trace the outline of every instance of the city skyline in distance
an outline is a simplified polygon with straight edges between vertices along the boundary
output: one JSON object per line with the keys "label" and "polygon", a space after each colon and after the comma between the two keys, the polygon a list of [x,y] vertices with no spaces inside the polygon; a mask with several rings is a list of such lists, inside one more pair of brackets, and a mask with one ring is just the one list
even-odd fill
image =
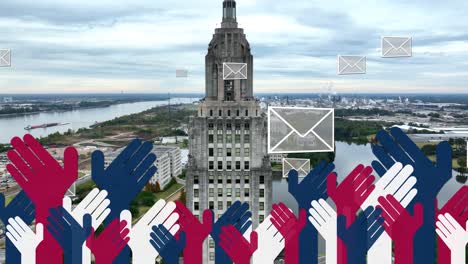
{"label": "city skyline in distance", "polygon": [[[323,93],[328,83],[332,82],[336,93],[466,93],[468,80],[467,50],[466,21],[452,18],[463,15],[460,10],[466,10],[467,4],[457,0],[443,5],[435,1],[406,3],[390,0],[380,5],[349,0],[341,3],[296,0],[294,6],[284,1],[253,1],[239,0],[239,25],[245,28],[256,59],[254,67],[254,88],[256,92]],[[204,58],[206,44],[219,20],[221,0],[217,3],[205,0],[190,2],[176,0],[171,2],[137,1],[73,1],[65,3],[18,1],[6,1],[1,3],[0,33],[5,38],[0,47],[12,49],[12,68],[0,67],[0,93],[166,93],[204,93]],[[396,59],[380,58],[380,36],[413,36],[413,57]],[[368,61],[368,74],[357,76],[336,76],[337,54],[367,55]],[[188,78],[175,78],[175,71],[180,68],[189,70]]]}

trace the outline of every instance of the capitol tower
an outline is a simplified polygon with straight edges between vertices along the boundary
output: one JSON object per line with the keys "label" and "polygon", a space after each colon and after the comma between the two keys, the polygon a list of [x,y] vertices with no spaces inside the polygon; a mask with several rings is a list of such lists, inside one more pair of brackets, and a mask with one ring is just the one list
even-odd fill
{"label": "capitol tower", "polygon": [[[200,102],[197,115],[190,118],[189,129],[189,160],[186,185],[187,197],[187,206],[199,219],[204,210],[208,208],[214,211],[216,220],[235,201],[248,202],[253,215],[252,220],[254,229],[269,214],[272,198],[272,176],[271,167],[267,150],[267,117],[260,107],[260,102],[253,96],[253,58],[249,44],[242,28],[238,28],[236,13],[236,2],[232,0],[223,0],[223,17],[220,29],[216,28],[205,58],[205,96]],[[214,242],[209,237],[204,246],[203,263],[214,263]]]}

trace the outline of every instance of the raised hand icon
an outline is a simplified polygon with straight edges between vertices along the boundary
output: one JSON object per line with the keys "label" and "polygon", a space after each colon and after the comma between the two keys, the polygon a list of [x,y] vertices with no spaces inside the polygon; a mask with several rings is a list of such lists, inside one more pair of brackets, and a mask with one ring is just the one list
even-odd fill
{"label": "raised hand icon", "polygon": [[176,210],[179,215],[179,223],[182,231],[184,231],[186,236],[186,246],[184,250],[184,263],[189,264],[201,264],[203,257],[203,243],[212,230],[213,222],[213,212],[208,209],[203,212],[203,222],[200,222],[185,206],[182,202],[176,200]]}
{"label": "raised hand icon", "polygon": [[258,237],[256,232],[254,231],[250,233],[250,243],[232,224],[225,226],[221,227],[222,231],[220,234],[220,239],[219,243],[220,245],[235,264],[250,264],[251,257],[257,249],[258,245]]}
{"label": "raised hand icon", "polygon": [[125,220],[128,224],[127,228],[130,230],[129,235],[130,240],[128,244],[132,252],[133,263],[137,263],[141,264],[148,263],[154,263],[159,254],[154,249],[149,242],[149,238],[152,231],[152,227],[162,224],[169,230],[172,235],[175,235],[179,229],[179,225],[175,225],[179,218],[179,214],[175,212],[176,206],[174,202],[170,202],[166,203],[164,199],[160,199],[141,217],[139,221],[132,226],[132,216],[130,211],[124,210],[121,214],[120,219]]}
{"label": "raised hand icon", "polygon": [[[72,207],[72,202],[71,198],[67,196],[63,198],[63,206],[66,211],[83,227],[83,217],[87,214],[91,215],[92,221],[92,227],[96,230],[103,222],[110,213],[110,209],[108,207],[110,203],[110,199],[106,199],[107,195],[107,191],[103,190],[101,192],[98,188],[94,188],[73,210]],[[82,263],[87,264],[91,263],[91,253],[88,247],[83,242],[82,249]]]}
{"label": "raised hand icon", "polygon": [[417,230],[422,226],[423,220],[423,204],[417,203],[414,208],[414,215],[412,216],[400,202],[392,195],[387,195],[386,197],[382,196],[378,199],[380,205],[376,208],[382,208],[382,215],[384,219],[383,225],[386,232],[392,239],[394,242],[395,254],[394,252],[395,263],[402,264],[410,264],[414,263],[413,258],[414,240],[414,236]]}
{"label": "raised hand icon", "polygon": [[322,237],[325,241],[326,245],[326,264],[337,264],[337,252],[338,248],[337,243],[337,213],[323,198],[318,201],[312,201],[311,206],[309,210],[310,215],[308,219],[317,230]]}
{"label": "raised hand icon", "polygon": [[[20,191],[10,202],[7,206],[5,200],[5,196],[2,194],[0,194],[0,220],[4,223],[5,227],[8,223],[8,219],[18,217],[20,217],[27,225],[31,224],[35,217],[35,209],[34,205],[24,191]],[[21,263],[21,254],[12,243],[10,240],[6,240],[5,251],[5,258],[6,264],[12,264]]]}
{"label": "raised hand icon", "polygon": [[[378,132],[376,138],[379,144],[372,147],[373,152],[379,161],[374,161],[372,165],[379,175],[383,175],[395,162],[400,162],[404,165],[411,165],[414,169],[413,175],[417,180],[415,187],[418,191],[418,194],[408,207],[409,212],[413,212],[414,204],[418,202],[422,203],[424,208],[424,219],[423,224],[416,234],[415,238],[414,259],[415,263],[428,263],[432,262],[435,255],[435,225],[434,227],[436,214],[434,206],[435,200],[437,195],[441,189],[449,180],[452,176],[452,151],[448,142],[442,142],[437,145],[436,150],[436,162],[432,162],[404,132],[400,129],[395,127],[390,129],[390,134],[383,130]],[[431,245],[427,245],[430,241]]]}
{"label": "raised hand icon", "polygon": [[338,236],[343,242],[346,247],[347,257],[346,256],[348,263],[359,264],[366,264],[366,255],[367,251],[384,231],[382,224],[384,220],[381,216],[382,209],[374,209],[373,207],[369,207],[355,219],[353,223],[347,227],[347,223],[346,216],[342,215],[339,215],[337,221],[337,232]]}
{"label": "raised hand icon", "polygon": [[57,208],[50,208],[50,215],[48,218],[48,222],[47,229],[62,247],[64,254],[65,263],[82,264],[82,247],[92,230],[92,218],[90,214],[86,214],[83,216],[82,225],[77,221],[73,217],[70,213],[61,206]]}
{"label": "raised hand icon", "polygon": [[255,230],[256,234],[257,232],[258,240],[262,242],[258,244],[258,248],[254,253],[252,257],[252,263],[255,264],[274,263],[274,261],[284,248],[284,240],[281,234],[276,228],[271,221],[271,215],[268,215],[263,222],[259,224],[259,226]]}
{"label": "raised hand icon", "polygon": [[[463,186],[452,196],[440,210],[436,209],[438,210],[438,214],[444,214],[449,213],[462,227],[468,220],[468,186]],[[442,239],[438,236],[438,250],[437,254],[438,258],[438,263],[451,263],[451,254],[450,250],[446,245]]]}
{"label": "raised hand icon", "polygon": [[93,229],[91,234],[86,241],[86,245],[91,251],[94,255],[96,264],[108,264],[112,263],[114,259],[118,256],[122,249],[126,246],[130,239],[128,236],[130,230],[126,227],[128,223],[124,220],[115,219],[108,225],[104,229],[96,238]]}
{"label": "raised hand icon", "polygon": [[211,232],[211,236],[215,242],[215,263],[228,264],[233,262],[231,260],[219,243],[220,239],[219,235],[222,231],[222,226],[233,225],[242,235],[250,228],[252,223],[250,219],[252,215],[249,210],[249,206],[247,202],[242,203],[239,201],[237,201],[232,204],[220,218],[215,222],[213,222],[213,227]]}
{"label": "raised hand icon", "polygon": [[[11,144],[14,149],[8,151],[7,155],[12,163],[7,165],[7,169],[35,205],[36,213],[36,223],[41,223],[47,226],[47,218],[49,215],[49,209],[57,207],[62,205],[62,199],[68,189],[78,176],[78,154],[75,148],[69,147],[65,149],[64,153],[63,168],[60,164],[33,136],[26,134],[21,141],[20,137],[15,137],[11,140]],[[53,237],[45,229],[43,242],[38,246],[37,253],[37,262],[40,264],[60,262],[62,258],[61,249]]]}
{"label": "raised hand icon", "polygon": [[17,217],[8,219],[8,224],[6,227],[6,235],[9,241],[17,248],[20,255],[20,263],[25,264],[36,264],[36,250],[38,245],[42,242],[43,238],[43,226],[40,222],[36,226],[36,232],[32,231],[30,227],[19,217]]}
{"label": "raised hand icon", "polygon": [[[294,197],[298,204],[299,209],[303,209],[308,210],[310,205],[313,200],[324,199],[328,198],[326,187],[326,180],[328,175],[333,171],[335,167],[333,163],[327,163],[322,161],[303,179],[299,184],[298,174],[296,170],[291,170],[288,175],[288,192]],[[317,264],[318,258],[318,241],[317,230],[308,222],[300,234],[299,254],[299,260],[301,264]]]}
{"label": "raised hand icon", "polygon": [[437,227],[436,232],[438,235],[444,242],[451,251],[451,264],[462,264],[466,263],[465,256],[465,252],[468,241],[468,222],[467,220],[464,226],[466,227],[461,226],[455,218],[448,213],[438,215],[438,220],[436,224]]}
{"label": "raised hand icon", "polygon": [[276,228],[281,234],[284,238],[285,242],[285,262],[292,264],[296,264],[299,263],[299,236],[302,230],[306,224],[306,211],[300,208],[299,217],[297,219],[292,210],[282,203],[272,205],[271,217],[272,215],[271,221]]}
{"label": "raised hand icon", "polygon": [[186,245],[186,236],[184,231],[180,232],[178,241],[171,232],[166,229],[164,225],[161,224],[157,226],[153,226],[151,234],[150,233],[151,238],[150,243],[163,259],[164,263],[171,264],[179,264],[179,257]]}

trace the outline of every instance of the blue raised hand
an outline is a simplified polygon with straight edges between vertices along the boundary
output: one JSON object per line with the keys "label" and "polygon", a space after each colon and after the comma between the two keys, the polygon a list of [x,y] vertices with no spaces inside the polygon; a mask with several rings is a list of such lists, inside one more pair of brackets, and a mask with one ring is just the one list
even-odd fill
{"label": "blue raised hand", "polygon": [[[35,209],[33,204],[29,198],[24,191],[20,191],[16,196],[8,205],[5,205],[5,196],[2,194],[0,194],[0,219],[6,227],[8,223],[8,219],[18,216],[27,224],[31,224],[35,217]],[[21,255],[13,244],[9,239],[6,239],[6,245],[5,249],[6,253],[5,258],[6,264],[17,264],[21,263]]]}
{"label": "blue raised hand", "polygon": [[[296,200],[300,209],[305,209],[307,212],[310,207],[313,200],[326,199],[328,196],[326,190],[326,181],[328,174],[332,172],[335,167],[333,163],[326,163],[325,161],[321,161],[299,184],[298,174],[296,170],[291,170],[288,175],[288,191]],[[302,264],[316,264],[318,261],[318,232],[308,220],[306,225],[301,231],[299,239],[299,262]]]}
{"label": "blue raised hand", "polygon": [[83,217],[83,227],[61,206],[49,209],[51,215],[47,217],[48,222],[47,229],[61,246],[63,250],[64,254],[65,263],[82,264],[82,246],[92,231],[92,218],[90,214],[85,214]]}
{"label": "blue raised hand", "polygon": [[186,236],[184,231],[180,232],[179,237],[179,241],[161,224],[157,226],[156,225],[152,227],[152,233],[150,234],[151,238],[150,242],[151,244],[164,260],[164,263],[171,264],[179,264],[179,257],[185,247],[186,243]]}
{"label": "blue raised hand", "polygon": [[437,145],[436,154],[437,159],[435,163],[428,159],[412,140],[399,128],[391,128],[390,134],[383,130],[377,133],[377,140],[380,145],[373,145],[372,148],[374,154],[379,161],[373,161],[372,166],[379,175],[383,175],[395,162],[400,162],[404,165],[412,165],[414,169],[413,176],[417,178],[417,182],[415,187],[419,192],[407,208],[411,214],[416,203],[421,203],[424,208],[424,217],[423,226],[416,233],[414,243],[414,259],[415,263],[433,263],[435,258],[436,239],[434,239],[435,235],[435,220],[436,214],[434,205],[436,200],[437,195],[442,188],[450,179],[452,175],[452,152],[450,144],[444,141]]}
{"label": "blue raised hand", "polygon": [[212,226],[211,236],[215,242],[215,263],[220,264],[231,264],[232,261],[225,251],[220,245],[220,238],[219,236],[222,231],[221,228],[229,225],[233,225],[241,234],[244,234],[250,227],[252,223],[250,219],[252,215],[249,210],[249,206],[247,202],[242,203],[239,201],[235,201],[226,211]]}
{"label": "blue raised hand", "polygon": [[356,218],[354,222],[347,228],[346,216],[340,214],[337,219],[337,233],[339,238],[343,241],[346,246],[347,258],[347,263],[358,264],[365,264],[367,251],[368,251],[379,237],[384,231],[383,225],[384,219],[381,217],[382,209],[375,209],[370,206]]}
{"label": "blue raised hand", "polygon": [[[138,139],[134,139],[112,162],[107,168],[103,167],[105,162],[104,155],[101,151],[94,151],[92,155],[91,165],[92,173],[92,178],[99,188],[107,191],[109,200],[111,201],[110,205],[111,213],[104,223],[108,224],[113,220],[119,217],[121,211],[129,209],[131,203],[138,194],[147,183],[150,178],[155,174],[157,170],[153,163],[156,161],[156,155],[151,153],[153,146],[151,142],[143,142]],[[113,262],[125,264],[129,262],[130,250],[127,245]]]}

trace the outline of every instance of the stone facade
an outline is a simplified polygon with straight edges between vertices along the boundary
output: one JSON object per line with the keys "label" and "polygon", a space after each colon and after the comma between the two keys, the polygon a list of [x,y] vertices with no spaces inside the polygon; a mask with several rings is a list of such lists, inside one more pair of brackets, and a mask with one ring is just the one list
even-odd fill
{"label": "stone facade", "polygon": [[[197,116],[191,117],[189,125],[189,159],[186,184],[187,196],[187,206],[196,216],[200,217],[205,209],[212,209],[217,219],[233,202],[238,200],[249,203],[252,214],[252,220],[254,228],[267,216],[271,207],[272,195],[272,179],[270,162],[267,152],[267,121],[265,113],[261,110],[259,101],[253,97],[253,57],[250,50],[250,46],[242,29],[237,27],[236,14],[236,2],[232,0],[224,0],[223,5],[223,20],[221,28],[217,28],[209,45],[206,57],[206,97],[200,101]],[[223,80],[223,64],[226,62],[247,63],[247,79],[241,80]],[[214,257],[214,244],[210,237],[204,245],[205,254],[203,263],[213,263]]]}

